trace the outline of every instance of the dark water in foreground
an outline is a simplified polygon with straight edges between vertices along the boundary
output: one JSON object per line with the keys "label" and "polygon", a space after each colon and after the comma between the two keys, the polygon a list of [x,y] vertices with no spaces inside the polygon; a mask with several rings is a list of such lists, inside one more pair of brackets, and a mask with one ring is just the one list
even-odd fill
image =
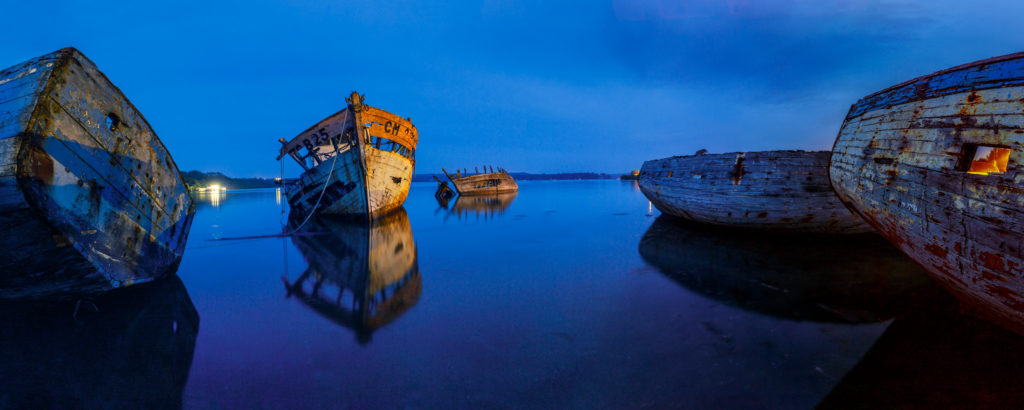
{"label": "dark water in foreground", "polygon": [[178,276],[128,289],[78,306],[10,304],[0,306],[4,325],[0,339],[0,407],[367,408],[477,408],[481,407],[606,408],[769,408],[1020,405],[1024,347],[1022,339],[964,313],[911,262],[878,238],[870,236],[843,239],[721,231],[685,225],[657,214],[632,183],[616,181],[522,182],[519,195],[449,203],[445,210],[432,198],[434,184],[414,184],[404,211],[368,227],[318,220],[305,228],[321,234],[281,239],[215,240],[280,232],[286,219],[275,191],[230,192],[218,198],[202,197]]}

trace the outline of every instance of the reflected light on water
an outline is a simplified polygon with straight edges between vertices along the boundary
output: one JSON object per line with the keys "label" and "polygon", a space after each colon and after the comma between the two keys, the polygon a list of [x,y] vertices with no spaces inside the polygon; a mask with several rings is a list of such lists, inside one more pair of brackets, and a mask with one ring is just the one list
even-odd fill
{"label": "reflected light on water", "polygon": [[275,192],[276,205],[279,206],[281,205],[281,189],[276,187]]}
{"label": "reflected light on water", "polygon": [[225,195],[224,190],[218,189],[214,190],[212,189],[199,191],[198,197],[200,201],[204,201],[208,200],[211,205],[215,207],[219,207],[222,197]]}

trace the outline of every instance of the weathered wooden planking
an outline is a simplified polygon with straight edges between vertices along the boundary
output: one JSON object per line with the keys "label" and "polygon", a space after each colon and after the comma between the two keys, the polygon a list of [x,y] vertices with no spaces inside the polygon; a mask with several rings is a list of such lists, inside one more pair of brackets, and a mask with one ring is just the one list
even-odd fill
{"label": "weathered wooden planking", "polygon": [[306,170],[295,184],[289,185],[287,196],[294,212],[305,215],[311,212],[326,214],[362,215],[372,218],[385,214],[401,206],[407,197],[415,165],[415,152],[418,135],[415,126],[395,115],[363,104],[363,97],[353,91],[347,107],[306,130],[290,141],[284,141],[278,159],[288,154]]}
{"label": "weathered wooden planking", "polygon": [[[940,282],[964,300],[985,311],[990,317],[1019,333],[1024,333],[1024,263],[1022,251],[1024,239],[1024,177],[1020,165],[1024,155],[1024,52],[963,65],[922,77],[865,97],[852,106],[837,137],[831,162],[831,180],[840,198],[863,216],[877,231],[929,270]],[[968,174],[963,166],[972,143],[1011,149],[1006,172],[983,175]]]}
{"label": "weathered wooden planking", "polygon": [[641,169],[638,182],[642,191],[658,209],[664,213],[702,223],[726,226],[775,230],[832,233],[868,233],[871,228],[845,207],[836,197],[829,184],[828,175],[829,152],[781,151],[754,152],[685,156],[646,161]]}
{"label": "weathered wooden planking", "polygon": [[[322,218],[315,218],[302,230],[314,234],[293,236],[293,241],[307,262],[308,268],[293,281],[284,280],[288,295],[295,297],[332,321],[353,330],[361,343],[368,342],[373,332],[398,318],[418,301],[422,288],[417,259],[417,251],[407,214],[402,207],[384,216],[368,222]],[[295,229],[302,220],[292,217],[289,224]]]}
{"label": "weathered wooden planking", "polygon": [[4,104],[0,138],[0,219],[10,221],[0,256],[0,297],[70,297],[148,281],[175,270],[183,252],[194,208],[176,165],[145,119],[109,80],[79,51],[67,48],[0,71],[0,99]]}
{"label": "weathered wooden planking", "polygon": [[887,320],[912,307],[907,301],[909,296],[926,292],[934,285],[924,270],[884,240],[875,235],[831,235],[725,229],[691,222],[663,215],[656,219],[639,242],[639,253],[644,260],[684,287],[728,304],[763,314],[786,319],[846,323],[863,323]]}
{"label": "weathered wooden planking", "polygon": [[454,176],[446,173],[460,195],[489,195],[510,193],[518,191],[518,186],[514,179],[505,170],[500,172],[482,173],[474,175],[464,176]]}

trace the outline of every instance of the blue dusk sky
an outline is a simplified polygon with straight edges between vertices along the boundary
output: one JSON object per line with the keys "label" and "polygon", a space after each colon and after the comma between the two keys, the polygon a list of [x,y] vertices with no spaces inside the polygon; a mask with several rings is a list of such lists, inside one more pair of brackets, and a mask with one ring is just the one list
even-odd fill
{"label": "blue dusk sky", "polygon": [[[90,57],[145,115],[183,170],[219,171],[235,176],[278,176],[278,138],[289,138],[346,105],[344,99],[353,89],[365,94],[367,103],[412,119],[421,134],[416,163],[419,174],[492,163],[514,171],[543,172],[591,171],[617,173],[639,168],[644,160],[705,150],[716,152],[782,149],[829,150],[850,105],[859,98],[899,82],[962,63],[1024,50],[1024,2],[1006,1],[701,0],[691,1],[630,0],[558,2],[489,0],[452,2],[372,1],[196,1],[115,3],[60,1],[8,3],[3,6],[5,41],[0,42],[0,65],[7,66],[71,45]],[[296,177],[298,167],[288,165],[285,173]]]}

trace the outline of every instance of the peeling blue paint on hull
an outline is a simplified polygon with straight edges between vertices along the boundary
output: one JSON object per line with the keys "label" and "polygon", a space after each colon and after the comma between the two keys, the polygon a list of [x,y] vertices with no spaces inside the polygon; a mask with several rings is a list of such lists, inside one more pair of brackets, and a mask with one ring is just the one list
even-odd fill
{"label": "peeling blue paint on hull", "polygon": [[177,270],[195,209],[175,163],[145,119],[95,65],[77,50],[66,48],[0,71],[0,222],[5,229],[0,248],[0,298],[46,298],[73,297],[149,281]]}

